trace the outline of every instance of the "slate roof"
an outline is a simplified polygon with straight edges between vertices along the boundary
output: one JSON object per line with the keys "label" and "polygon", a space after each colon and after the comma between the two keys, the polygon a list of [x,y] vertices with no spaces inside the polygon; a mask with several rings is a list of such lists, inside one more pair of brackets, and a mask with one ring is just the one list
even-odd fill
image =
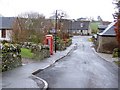
{"label": "slate roof", "polygon": [[103,26],[104,25],[108,25],[112,23],[113,22],[106,21],[102,21]]}
{"label": "slate roof", "polygon": [[114,26],[116,22],[111,22],[113,23],[109,24],[107,28],[101,33],[98,34],[101,36],[116,36],[116,34],[114,30]]}
{"label": "slate roof", "polygon": [[76,22],[72,22],[72,28],[70,29],[75,30],[88,30],[89,28],[90,21],[74,21]]}
{"label": "slate roof", "polygon": [[108,25],[98,25],[98,29],[99,29],[102,30],[100,29],[105,30],[106,29]]}
{"label": "slate roof", "polygon": [[12,26],[15,19],[14,17],[0,17],[0,29],[12,29]]}
{"label": "slate roof", "polygon": [[102,33],[108,26],[109,25],[98,25],[99,33]]}

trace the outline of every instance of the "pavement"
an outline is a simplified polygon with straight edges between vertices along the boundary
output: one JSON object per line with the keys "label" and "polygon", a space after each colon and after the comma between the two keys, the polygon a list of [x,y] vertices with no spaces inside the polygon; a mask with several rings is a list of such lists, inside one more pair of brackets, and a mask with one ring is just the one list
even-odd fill
{"label": "pavement", "polygon": [[[64,51],[58,51],[53,55],[49,58],[46,59],[39,62],[36,62],[21,66],[21,67],[16,68],[12,70],[1,73],[0,74],[0,89],[3,88],[3,90],[6,88],[37,88],[43,90],[41,89],[46,89],[48,85],[46,81],[40,78],[35,76],[34,74],[50,66],[56,62],[57,61],[61,59],[66,56],[71,52],[75,45],[75,43],[74,43]],[[98,55],[108,61],[108,59],[111,63],[111,57],[109,55],[99,54]]]}
{"label": "pavement", "polygon": [[95,53],[100,57],[106,61],[111,63],[115,64],[114,61],[118,61],[120,58],[113,58],[112,54],[109,54],[96,52],[96,51],[92,46],[92,49],[94,52]]}
{"label": "pavement", "polygon": [[47,82],[40,78],[35,76],[34,74],[48,67],[53,64],[58,60],[59,60],[69,54],[74,46],[74,44],[73,44],[64,51],[58,51],[55,53],[53,54],[55,55],[49,56],[51,57],[44,60],[37,62],[32,63],[25,65],[22,66],[9,71],[8,71],[1,73],[0,74],[1,78],[0,76],[0,89],[3,88],[2,90],[5,90],[7,88],[30,88],[28,89],[33,88],[38,88],[42,90],[42,89],[46,89],[48,85]]}

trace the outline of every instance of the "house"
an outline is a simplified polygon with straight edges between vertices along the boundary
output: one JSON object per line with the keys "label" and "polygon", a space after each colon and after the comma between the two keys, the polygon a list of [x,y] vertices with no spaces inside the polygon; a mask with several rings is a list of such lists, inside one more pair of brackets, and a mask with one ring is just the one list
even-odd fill
{"label": "house", "polygon": [[98,25],[99,34],[100,33],[101,33],[109,26],[107,25]]}
{"label": "house", "polygon": [[90,21],[73,21],[71,27],[71,32],[74,34],[87,35],[91,34],[91,32],[89,28],[90,24]]}
{"label": "house", "polygon": [[111,22],[106,21],[102,21],[98,26],[99,33],[103,32],[108,26]]}
{"label": "house", "polygon": [[116,22],[111,22],[113,23],[109,24],[107,28],[102,32],[98,34],[98,44],[97,51],[103,53],[112,53],[114,48],[117,48],[118,46],[118,44],[116,38],[116,34],[114,30],[114,26]]}
{"label": "house", "polygon": [[6,40],[9,41],[11,40],[12,27],[15,19],[14,17],[0,17],[0,41]]}
{"label": "house", "polygon": [[88,21],[90,19],[82,17],[80,18],[78,18],[77,21]]}

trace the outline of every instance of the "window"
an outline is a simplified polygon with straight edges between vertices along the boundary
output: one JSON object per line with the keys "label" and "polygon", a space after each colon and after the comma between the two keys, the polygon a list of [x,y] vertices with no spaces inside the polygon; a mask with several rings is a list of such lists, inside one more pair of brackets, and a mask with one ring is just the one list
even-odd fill
{"label": "window", "polygon": [[3,28],[1,36],[2,38],[6,38],[6,30],[4,29]]}
{"label": "window", "polygon": [[80,26],[83,27],[83,23],[81,23]]}

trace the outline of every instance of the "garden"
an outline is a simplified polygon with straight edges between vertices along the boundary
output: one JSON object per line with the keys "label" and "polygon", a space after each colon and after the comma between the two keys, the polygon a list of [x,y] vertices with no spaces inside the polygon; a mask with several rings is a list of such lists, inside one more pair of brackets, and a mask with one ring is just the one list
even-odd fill
{"label": "garden", "polygon": [[5,42],[5,44],[4,42],[1,50],[0,50],[2,54],[1,53],[0,62],[1,60],[0,66],[0,70],[3,71],[7,71],[13,69],[17,67],[22,66],[22,59],[26,58],[38,61],[39,59],[39,61],[45,59],[43,58],[47,58],[50,57],[49,48],[49,46],[47,45],[35,44],[28,42],[27,42],[20,44],[16,44]]}
{"label": "garden", "polygon": [[[20,17],[16,18],[16,19],[13,24],[13,28],[12,32],[10,36],[11,40],[10,42],[6,41],[5,40],[1,42],[2,44],[0,45],[2,48],[0,50],[1,54],[0,55],[0,69],[1,71],[5,71],[10,70],[23,65],[25,61],[23,60],[32,61],[40,61],[45,59],[46,58],[50,57],[49,46],[44,43],[45,37],[46,35],[50,34],[51,27],[54,27],[53,21],[51,20],[46,20],[44,16],[38,14],[37,17],[33,17],[36,16],[34,13],[29,13],[31,14],[24,14],[29,18],[24,18],[24,15]],[[56,41],[57,46],[56,46],[58,51],[61,51],[66,49],[66,47],[70,46],[72,43],[72,39],[70,39],[70,38],[67,31],[69,29],[67,29],[65,21],[64,22],[64,27],[58,29],[61,29],[61,32],[57,32],[57,36]],[[52,34],[53,36],[55,35],[53,34]],[[55,43],[54,40],[53,43]],[[54,45],[53,46],[54,48]]]}
{"label": "garden", "polygon": [[[2,72],[10,70],[20,66],[22,66],[22,65],[25,59],[26,60],[39,61],[44,59],[50,57],[49,47],[48,45],[44,45],[39,43],[40,44],[36,44],[32,42],[27,42],[16,44],[17,43],[12,43],[5,41],[3,41],[2,44],[2,49],[0,49],[1,54],[0,55],[0,71],[2,71]],[[72,39],[64,39],[64,40],[59,38],[58,36],[57,39],[57,50],[60,51],[67,49],[65,48],[71,45],[72,43]]]}

